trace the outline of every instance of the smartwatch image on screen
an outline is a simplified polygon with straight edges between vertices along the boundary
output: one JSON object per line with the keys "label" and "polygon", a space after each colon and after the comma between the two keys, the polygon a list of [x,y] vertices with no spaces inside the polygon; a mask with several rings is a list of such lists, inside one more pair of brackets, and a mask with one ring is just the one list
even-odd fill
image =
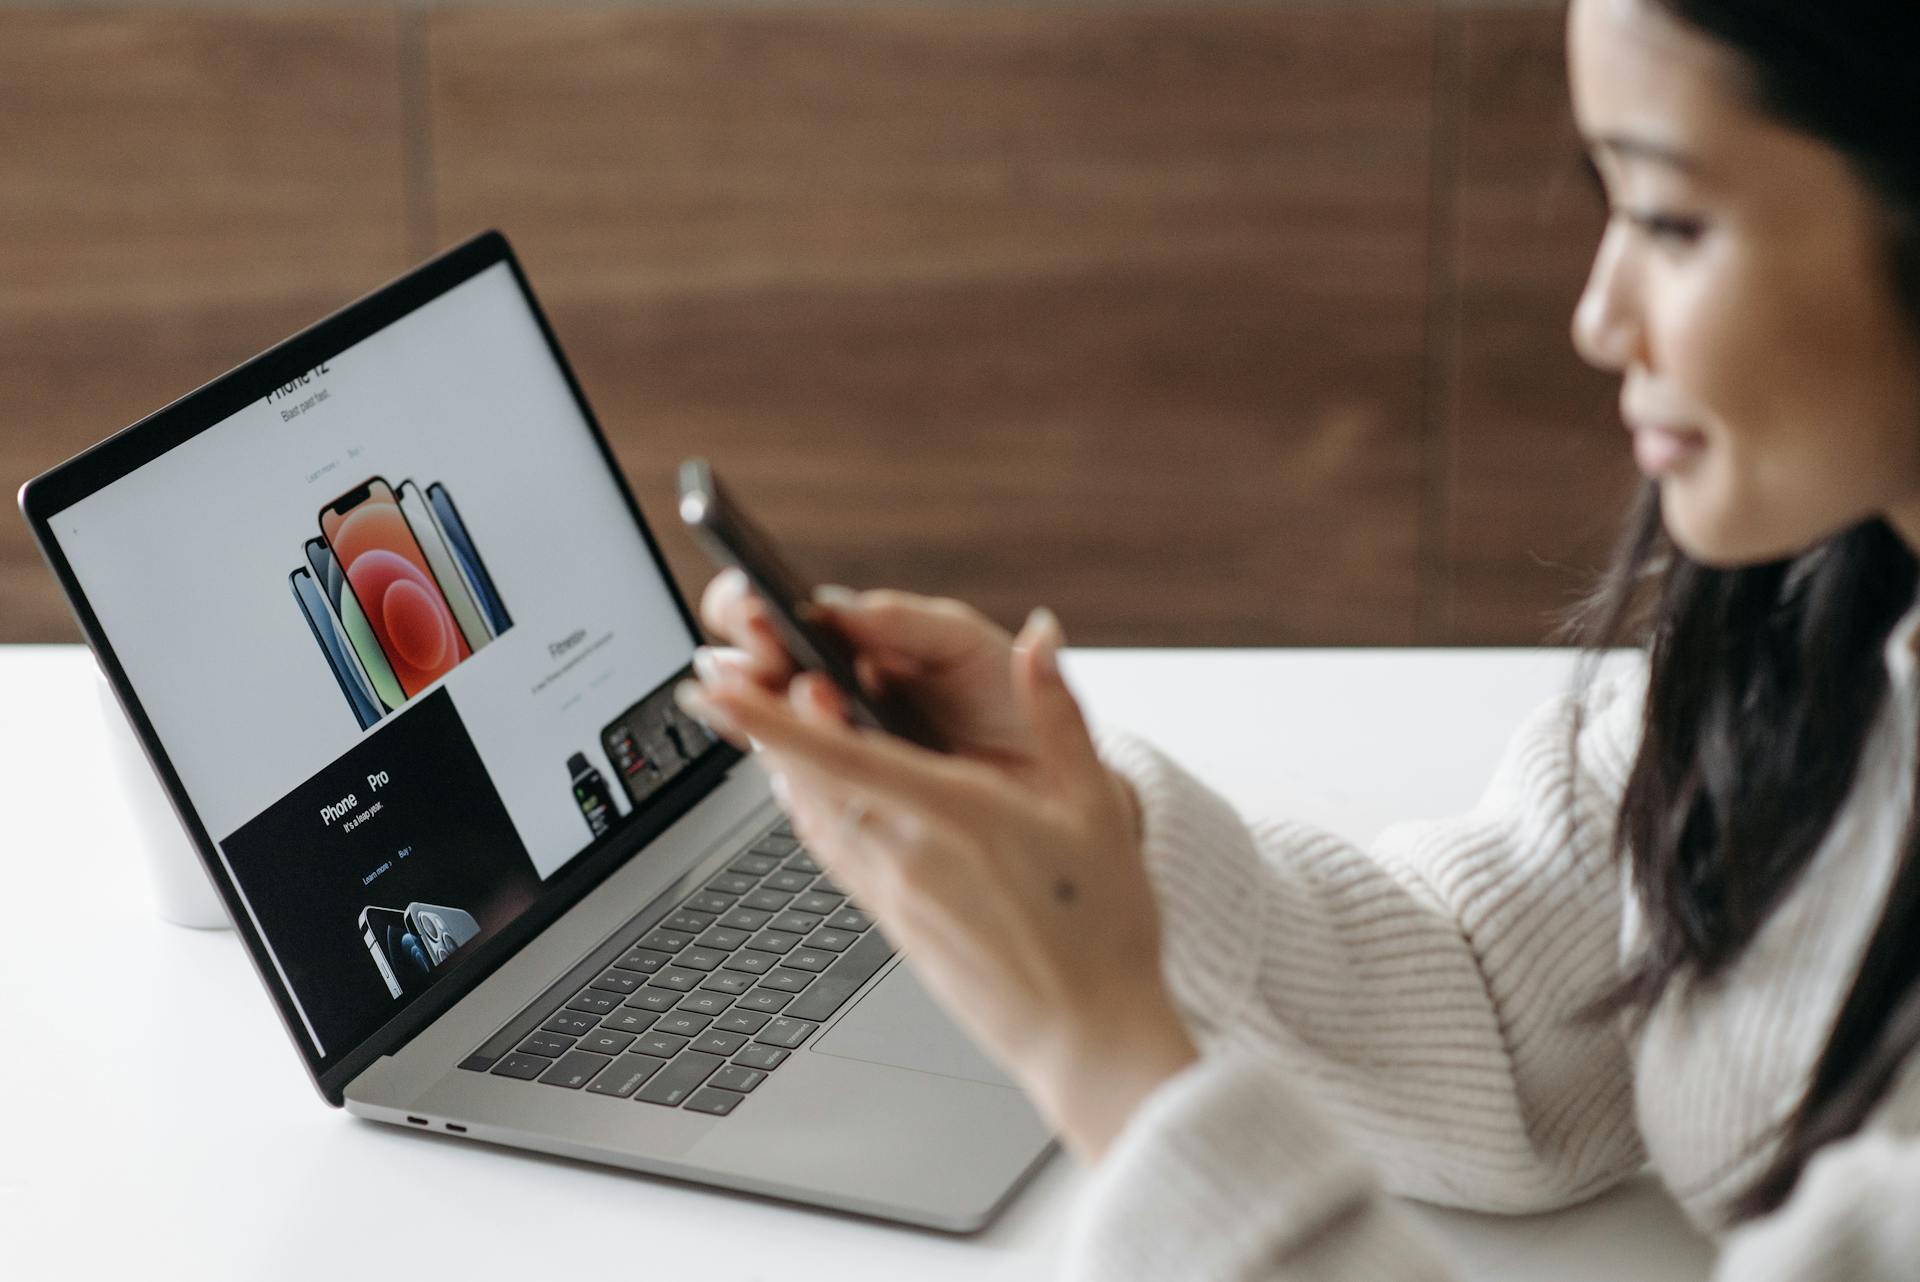
{"label": "smartwatch image on screen", "polygon": [[617,814],[612,793],[600,772],[590,764],[584,753],[574,753],[569,758],[568,765],[573,793],[593,836],[597,839],[610,829]]}

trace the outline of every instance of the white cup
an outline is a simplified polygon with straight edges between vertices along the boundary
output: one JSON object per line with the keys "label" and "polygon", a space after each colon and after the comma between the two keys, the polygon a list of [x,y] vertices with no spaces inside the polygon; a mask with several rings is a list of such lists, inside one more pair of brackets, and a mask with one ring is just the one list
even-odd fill
{"label": "white cup", "polygon": [[159,915],[171,923],[198,929],[229,928],[228,915],[107,680],[96,671],[95,688],[106,732],[109,772],[117,781],[132,817],[134,838],[148,872]]}

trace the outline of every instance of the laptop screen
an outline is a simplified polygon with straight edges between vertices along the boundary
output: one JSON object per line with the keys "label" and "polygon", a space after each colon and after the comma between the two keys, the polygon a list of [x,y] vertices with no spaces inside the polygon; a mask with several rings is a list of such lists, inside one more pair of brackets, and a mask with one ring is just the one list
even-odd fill
{"label": "laptop screen", "polygon": [[48,526],[230,876],[321,1067],[340,1060],[527,908],[560,868],[615,830],[714,741],[670,697],[696,638],[508,262],[496,262],[50,517]]}

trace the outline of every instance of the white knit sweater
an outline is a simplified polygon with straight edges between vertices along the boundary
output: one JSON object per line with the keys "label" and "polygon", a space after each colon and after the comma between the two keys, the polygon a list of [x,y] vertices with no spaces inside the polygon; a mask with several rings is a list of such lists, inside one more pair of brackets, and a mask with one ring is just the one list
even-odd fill
{"label": "white knit sweater", "polygon": [[[1384,1192],[1478,1210],[1526,1213],[1587,1199],[1650,1163],[1697,1225],[1721,1233],[1728,1204],[1767,1163],[1778,1124],[1799,1097],[1877,918],[1897,863],[1913,777],[1917,609],[1896,629],[1885,654],[1893,684],[1850,799],[1800,882],[1723,981],[1693,998],[1664,1000],[1638,1032],[1568,1018],[1615,979],[1641,938],[1634,898],[1610,852],[1615,813],[1638,739],[1644,668],[1599,685],[1588,695],[1576,752],[1569,741],[1571,697],[1541,709],[1514,738],[1484,798],[1463,818],[1393,827],[1366,850],[1297,823],[1245,823],[1227,803],[1154,749],[1121,733],[1101,734],[1102,755],[1134,783],[1143,804],[1148,859],[1163,913],[1168,982],[1204,1056],[1149,1096],[1093,1173],[1071,1225],[1067,1275],[1076,1282],[1300,1278],[1387,1281],[1444,1277],[1438,1250]],[[1861,1134],[1820,1152],[1781,1211],[1724,1233],[1716,1277],[1752,1282],[1815,1278],[1920,1279],[1920,1065],[1911,1065]]]}

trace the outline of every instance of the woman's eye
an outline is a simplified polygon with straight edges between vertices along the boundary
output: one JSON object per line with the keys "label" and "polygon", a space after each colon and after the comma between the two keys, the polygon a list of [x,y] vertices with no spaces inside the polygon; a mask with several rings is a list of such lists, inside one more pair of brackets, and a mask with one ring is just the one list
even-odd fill
{"label": "woman's eye", "polygon": [[1634,225],[1653,238],[1679,247],[1696,243],[1705,232],[1705,222],[1697,218],[1646,212],[1624,211],[1624,216]]}

